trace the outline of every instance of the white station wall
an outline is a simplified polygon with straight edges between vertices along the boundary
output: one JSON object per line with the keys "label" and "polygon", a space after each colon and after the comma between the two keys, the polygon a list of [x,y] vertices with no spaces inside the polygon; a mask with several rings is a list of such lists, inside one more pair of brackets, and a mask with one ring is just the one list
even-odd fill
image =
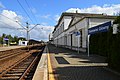
{"label": "white station wall", "polygon": [[[87,46],[87,42],[88,28],[90,28],[96,26],[100,24],[102,24],[109,21],[113,21],[113,19],[109,19],[99,18],[85,18],[77,23],[71,27],[68,28],[68,26],[71,20],[71,17],[64,17],[60,24],[64,23],[64,31],[60,33],[59,32],[55,32],[60,34],[54,38],[54,44],[63,45],[64,47],[64,45],[69,48],[71,48],[71,46],[76,47],[81,46],[81,48],[86,48]],[[76,30],[81,31],[81,35],[82,33],[81,37],[83,38],[79,38],[79,45],[78,42],[78,37],[75,36],[75,34],[71,34],[75,31],[78,31]]]}

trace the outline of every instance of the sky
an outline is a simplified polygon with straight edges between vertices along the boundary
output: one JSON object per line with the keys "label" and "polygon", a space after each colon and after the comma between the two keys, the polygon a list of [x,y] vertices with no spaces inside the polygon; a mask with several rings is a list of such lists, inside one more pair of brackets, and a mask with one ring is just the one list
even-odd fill
{"label": "sky", "polygon": [[48,39],[48,35],[53,31],[54,27],[57,23],[58,19],[59,19],[61,14],[64,12],[76,12],[76,10],[80,13],[95,13],[100,14],[104,13],[108,15],[114,15],[120,12],[120,0],[103,0],[105,1],[99,0],[0,0],[0,35],[2,35],[2,33],[10,34],[13,36],[26,37],[26,30],[21,28],[26,27],[26,22],[30,23],[29,24],[29,30],[37,24],[41,24],[39,25],[38,25],[33,29],[30,32],[30,39],[41,40],[47,41]]}

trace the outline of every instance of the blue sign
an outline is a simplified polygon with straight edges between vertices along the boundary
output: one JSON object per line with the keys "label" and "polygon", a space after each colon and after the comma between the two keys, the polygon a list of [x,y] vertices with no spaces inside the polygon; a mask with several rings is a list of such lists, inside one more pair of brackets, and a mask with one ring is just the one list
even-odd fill
{"label": "blue sign", "polygon": [[4,38],[4,40],[10,40],[8,38]]}
{"label": "blue sign", "polygon": [[107,32],[109,28],[111,25],[111,21],[104,23],[94,27],[88,29],[88,34],[94,34],[100,32]]}
{"label": "blue sign", "polygon": [[79,36],[80,34],[80,32],[76,32],[76,36]]}
{"label": "blue sign", "polygon": [[80,34],[80,32],[76,31],[78,32],[74,32],[72,33],[76,35],[74,36],[79,36]]}

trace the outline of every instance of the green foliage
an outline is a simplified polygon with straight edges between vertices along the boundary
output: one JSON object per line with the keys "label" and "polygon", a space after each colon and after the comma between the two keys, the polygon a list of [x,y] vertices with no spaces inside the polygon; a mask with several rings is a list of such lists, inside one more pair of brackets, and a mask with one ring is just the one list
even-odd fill
{"label": "green foliage", "polygon": [[103,33],[98,33],[90,36],[90,53],[97,54],[104,56],[107,56],[107,40],[108,40],[107,36],[107,32]]}
{"label": "green foliage", "polygon": [[8,38],[10,43],[14,43],[14,41],[17,45],[18,43],[18,41],[21,40],[26,40],[26,39],[22,37],[18,38],[18,36],[14,36],[14,37],[10,35],[7,35],[3,33],[1,37],[0,38],[0,44],[3,44],[3,38],[6,38],[4,37]]}
{"label": "green foliage", "polygon": [[21,37],[19,37],[18,40],[27,40],[25,38]]}
{"label": "green foliage", "polygon": [[12,42],[13,41],[13,37],[10,35],[6,35],[6,36],[9,40],[9,42]]}
{"label": "green foliage", "polygon": [[[120,59],[120,15],[119,15],[114,22],[114,24],[118,24],[118,33],[111,36],[110,37],[111,42],[109,54],[109,65],[110,67],[115,69],[120,72],[120,61],[119,63]],[[112,31],[111,32],[112,34]]]}
{"label": "green foliage", "polygon": [[112,32],[112,28],[111,26],[108,32],[95,34],[90,36],[90,53],[98,54],[103,56],[107,57],[107,59],[109,67],[115,69],[115,70],[120,72],[120,61],[119,63],[120,59],[120,16],[118,16],[114,22],[114,24],[118,24],[118,33],[116,34],[112,34],[113,30]]}
{"label": "green foliage", "polygon": [[0,36],[0,44],[2,44],[3,40]]}
{"label": "green foliage", "polygon": [[113,23],[116,24],[120,24],[120,14],[115,20]]}

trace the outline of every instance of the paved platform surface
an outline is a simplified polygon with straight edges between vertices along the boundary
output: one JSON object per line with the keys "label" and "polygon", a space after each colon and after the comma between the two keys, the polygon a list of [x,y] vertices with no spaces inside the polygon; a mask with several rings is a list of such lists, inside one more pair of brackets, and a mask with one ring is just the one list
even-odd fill
{"label": "paved platform surface", "polygon": [[36,71],[35,72],[32,80],[48,80],[48,74],[47,61],[47,47],[45,47],[45,48],[42,55],[37,67]]}
{"label": "paved platform surface", "polygon": [[76,51],[68,50],[70,49],[59,48],[52,45],[47,45],[48,47],[48,49],[50,57],[51,64],[53,69],[53,73],[49,73],[49,74],[53,74],[55,78],[56,79],[50,79],[53,80],[120,80],[120,76],[105,69],[106,68],[108,64],[104,61],[106,61],[106,58],[96,55],[91,55],[88,57],[86,53],[84,53],[80,52],[79,55]]}
{"label": "paved platform surface", "polygon": [[10,50],[12,49],[24,47],[26,46],[7,46],[9,47],[5,46],[7,47],[0,47],[0,51]]}

